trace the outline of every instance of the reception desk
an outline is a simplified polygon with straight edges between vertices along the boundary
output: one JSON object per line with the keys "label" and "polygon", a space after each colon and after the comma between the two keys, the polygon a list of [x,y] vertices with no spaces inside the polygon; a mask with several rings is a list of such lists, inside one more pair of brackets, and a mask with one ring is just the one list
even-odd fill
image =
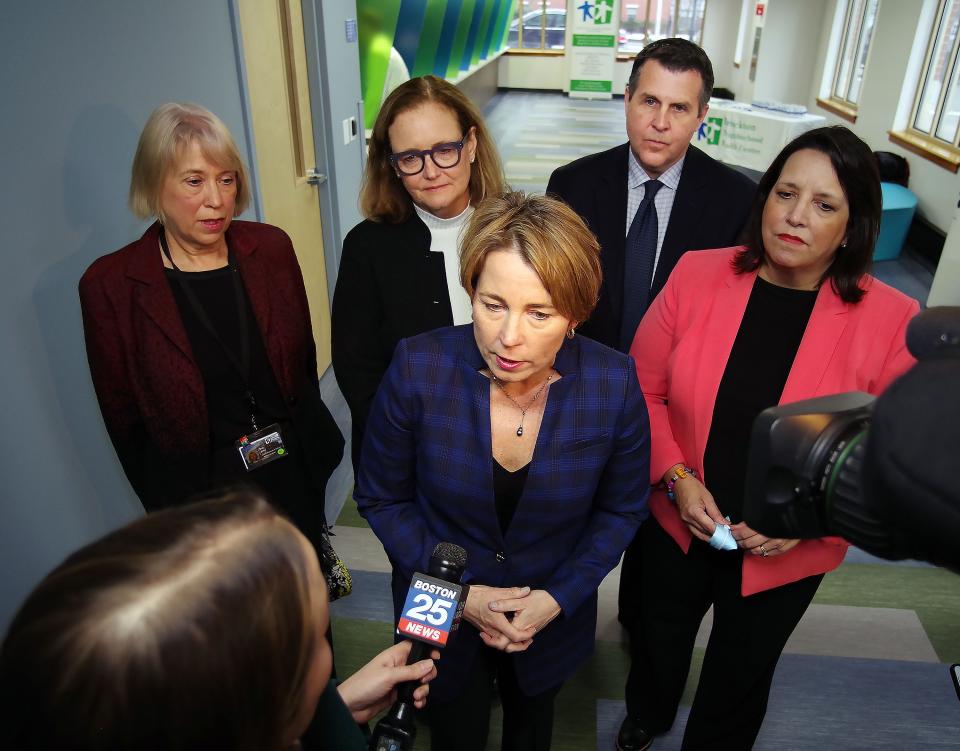
{"label": "reception desk", "polygon": [[708,111],[703,123],[690,142],[711,156],[728,164],[737,165],[764,172],[783,147],[801,133],[827,124],[824,117],[807,113],[796,115],[755,107],[749,104],[727,100],[711,99]]}

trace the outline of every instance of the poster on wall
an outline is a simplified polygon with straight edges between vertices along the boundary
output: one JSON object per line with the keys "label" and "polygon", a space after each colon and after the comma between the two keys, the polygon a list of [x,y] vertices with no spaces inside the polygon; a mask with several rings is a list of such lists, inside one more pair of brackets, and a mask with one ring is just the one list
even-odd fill
{"label": "poster on wall", "polygon": [[572,34],[569,50],[569,94],[571,98],[611,99],[612,87],[616,55],[619,24],[619,0],[568,0],[567,15]]}

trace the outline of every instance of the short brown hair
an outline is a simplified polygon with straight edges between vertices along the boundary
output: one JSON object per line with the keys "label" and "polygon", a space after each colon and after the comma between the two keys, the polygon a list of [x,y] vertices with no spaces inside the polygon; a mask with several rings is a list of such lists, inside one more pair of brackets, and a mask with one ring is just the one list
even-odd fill
{"label": "short brown hair", "polygon": [[260,497],[240,491],[220,498],[153,513],[75,552],[39,584],[19,610],[0,649],[0,714],[7,714],[0,728],[0,746],[13,749],[67,749],[71,751],[148,751],[228,748],[234,751],[279,751],[301,706],[305,683],[317,644],[309,584],[309,548],[301,536]]}
{"label": "short brown hair", "polygon": [[577,323],[586,320],[596,305],[602,280],[599,243],[580,217],[563,202],[546,196],[526,195],[521,192],[510,192],[484,200],[477,208],[465,229],[460,262],[460,282],[472,299],[488,253],[505,249],[515,250],[537,274],[559,313]]}
{"label": "short brown hair", "polygon": [[154,217],[161,218],[160,197],[163,182],[181,149],[196,141],[205,157],[211,162],[237,173],[237,189],[234,216],[241,214],[250,203],[250,190],[246,168],[231,134],[223,122],[213,113],[198,105],[187,103],[166,103],[155,109],[148,119],[141,133],[132,167],[129,194],[129,204],[135,215],[143,219]]}
{"label": "short brown hair", "polygon": [[714,75],[711,62],[702,48],[691,41],[681,38],[665,38],[648,43],[635,57],[628,82],[629,95],[631,99],[635,92],[642,67],[648,60],[654,60],[670,72],[678,73],[694,70],[701,78],[701,88],[698,100],[699,114],[703,113],[712,95],[714,84]]}
{"label": "short brown hair", "polygon": [[368,146],[368,153],[360,195],[360,211],[369,219],[394,223],[405,221],[413,211],[413,202],[389,161],[392,152],[389,139],[389,129],[399,114],[432,101],[448,109],[456,116],[464,137],[474,128],[477,142],[476,161],[472,167],[469,185],[472,204],[476,205],[487,196],[499,194],[506,188],[499,155],[480,113],[470,100],[453,84],[431,75],[408,80],[395,89],[382,104],[372,131]]}

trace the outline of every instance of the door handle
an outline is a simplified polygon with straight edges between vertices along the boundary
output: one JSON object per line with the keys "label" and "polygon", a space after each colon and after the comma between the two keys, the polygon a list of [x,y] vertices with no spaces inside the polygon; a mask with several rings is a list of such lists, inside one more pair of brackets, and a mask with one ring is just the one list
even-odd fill
{"label": "door handle", "polygon": [[314,168],[309,168],[306,172],[306,183],[313,185],[319,185],[327,181],[327,175],[319,172]]}

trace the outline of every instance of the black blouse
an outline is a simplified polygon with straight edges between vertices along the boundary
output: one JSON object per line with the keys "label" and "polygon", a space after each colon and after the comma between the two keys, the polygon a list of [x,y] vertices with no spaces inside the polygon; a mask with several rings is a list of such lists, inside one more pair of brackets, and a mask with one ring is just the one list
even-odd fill
{"label": "black blouse", "polygon": [[530,462],[513,472],[506,470],[496,459],[492,459],[495,505],[501,532],[505,535],[515,514],[519,501],[524,489],[529,470]]}
{"label": "black blouse", "polygon": [[[179,273],[168,269],[166,273],[204,383],[210,430],[210,489],[241,484],[254,486],[289,516],[296,526],[316,545],[325,522],[324,505],[324,488],[316,486],[309,471],[302,444],[295,430],[267,354],[250,301],[241,283],[241,309],[234,290],[233,266],[204,272]],[[262,429],[279,422],[288,455],[250,472],[245,470],[236,447],[236,441],[253,430],[244,380],[234,362],[239,363],[244,332],[247,338],[250,352],[249,386],[255,397],[257,426]],[[203,322],[183,289],[182,284],[189,286],[216,333],[212,333]],[[233,351],[233,363],[222,345]],[[241,322],[241,310],[247,321],[245,328]]]}
{"label": "black blouse", "polygon": [[[232,447],[240,437],[252,431],[249,406],[244,394],[247,389],[241,376],[215,335],[204,325],[180,284],[189,286],[220,339],[232,352],[235,361],[239,362],[242,345],[243,328],[233,285],[234,268],[229,266],[211,271],[182,273],[167,269],[166,273],[199,369],[204,381],[211,435],[211,445],[214,450]],[[271,367],[252,307],[244,290],[242,297],[243,313],[246,319],[246,334],[250,351],[250,389],[255,394],[257,408],[255,414],[259,428],[287,418],[286,406]]]}
{"label": "black blouse", "polygon": [[719,386],[704,458],[705,484],[714,497],[720,510],[735,523],[741,521],[750,436],[754,419],[765,409],[778,404],[817,297],[817,291],[794,290],[769,283],[758,276],[756,280]]}

